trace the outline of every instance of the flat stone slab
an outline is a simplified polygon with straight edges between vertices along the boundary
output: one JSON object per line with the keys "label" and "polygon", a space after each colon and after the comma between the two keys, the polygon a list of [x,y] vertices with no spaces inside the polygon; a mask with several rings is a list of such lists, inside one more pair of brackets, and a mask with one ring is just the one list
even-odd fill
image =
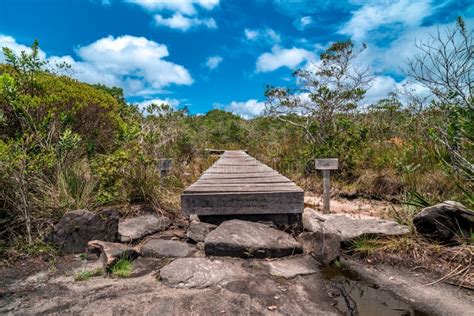
{"label": "flat stone slab", "polygon": [[282,277],[288,279],[290,279],[300,275],[307,275],[312,274],[317,272],[314,261],[312,258],[303,257],[305,258],[286,259],[271,261],[265,264],[270,268],[270,274],[277,277]]}
{"label": "flat stone slab", "polygon": [[390,236],[403,235],[409,233],[409,228],[393,221],[383,220],[376,218],[365,217],[363,218],[356,218],[346,214],[322,214],[312,209],[306,208],[303,217],[303,222],[305,230],[313,232],[335,233],[340,235],[342,241],[348,241],[358,237],[370,235],[383,236]]}
{"label": "flat stone slab", "polygon": [[166,217],[162,216],[148,215],[141,216],[127,219],[119,223],[118,233],[121,242],[128,242],[137,240],[154,233],[165,230],[169,226],[171,225],[171,221]]}
{"label": "flat stone slab", "polygon": [[196,242],[204,242],[208,234],[218,226],[212,224],[196,221],[191,221],[187,231],[187,237],[192,240]]}
{"label": "flat stone slab", "polygon": [[193,255],[196,251],[192,246],[186,243],[178,241],[172,240],[150,239],[142,246],[140,252],[142,256],[147,257],[165,258],[169,257],[172,258],[176,258],[187,257]]}
{"label": "flat stone slab", "polygon": [[244,278],[248,275],[243,268],[239,264],[232,262],[217,260],[212,260],[208,258],[183,258],[175,260],[160,270],[160,277],[162,282],[169,287],[178,288],[204,288],[216,285],[222,285],[240,278]]}
{"label": "flat stone slab", "polygon": [[214,230],[209,233],[205,241],[205,254],[211,256],[226,256],[246,258],[256,258],[281,257],[301,253],[303,248],[291,235],[275,229],[263,224],[239,220],[231,220],[223,223]]}

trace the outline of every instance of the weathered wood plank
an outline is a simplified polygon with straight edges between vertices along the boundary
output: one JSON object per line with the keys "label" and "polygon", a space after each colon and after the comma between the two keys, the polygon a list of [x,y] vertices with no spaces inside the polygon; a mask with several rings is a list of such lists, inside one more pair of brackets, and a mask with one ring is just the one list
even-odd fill
{"label": "weathered wood plank", "polygon": [[226,151],[197,181],[185,190],[181,197],[183,212],[187,214],[208,215],[277,214],[295,214],[302,213],[304,192],[290,180],[271,168],[265,165],[241,151]]}
{"label": "weathered wood plank", "polygon": [[295,192],[275,193],[270,192],[266,193],[245,193],[239,194],[235,193],[215,194],[185,194],[181,196],[181,200],[182,208],[185,214],[208,215],[267,214],[289,214],[302,213],[304,205],[304,192]]}
{"label": "weathered wood plank", "polygon": [[212,184],[216,185],[227,184],[251,184],[278,183],[289,183],[293,184],[291,180],[285,180],[278,178],[274,177],[276,178],[252,178],[230,179],[214,179],[210,180],[206,179],[201,179],[195,182],[195,183],[202,184]]}

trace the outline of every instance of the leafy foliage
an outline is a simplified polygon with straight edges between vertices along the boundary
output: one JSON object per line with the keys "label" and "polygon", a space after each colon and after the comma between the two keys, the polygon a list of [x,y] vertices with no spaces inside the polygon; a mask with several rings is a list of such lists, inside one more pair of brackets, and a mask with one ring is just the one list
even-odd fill
{"label": "leafy foliage", "polygon": [[[4,49],[7,64],[0,65],[0,237],[4,247],[20,241],[32,247],[64,213],[79,208],[94,210],[106,205],[122,206],[126,210],[129,204],[145,204],[159,212],[174,216],[179,215],[179,193],[215,160],[206,154],[205,149],[247,149],[250,154],[292,179],[307,190],[319,190],[320,175],[314,169],[314,159],[318,157],[339,157],[340,169],[333,173],[338,192],[378,198],[405,199],[417,205],[392,216],[408,224],[418,208],[443,199],[455,199],[472,207],[473,183],[472,179],[474,120],[471,92],[464,83],[450,91],[443,81],[434,83],[429,80],[440,77],[435,68],[430,68],[431,77],[425,78],[415,71],[429,67],[427,63],[414,63],[412,78],[432,89],[430,103],[421,105],[414,99],[403,106],[396,93],[365,108],[360,105],[372,77],[358,57],[360,52],[350,41],[332,43],[322,55],[321,62],[295,72],[297,88],[267,87],[267,115],[248,120],[221,110],[214,110],[202,115],[190,115],[186,109],[177,109],[164,104],[151,104],[144,113],[136,106],[127,103],[120,88],[86,84],[62,75],[41,59],[37,42],[26,52],[16,55],[10,50]],[[426,61],[426,53],[443,59],[442,47],[459,45],[450,76],[455,73],[461,63],[464,70],[472,75],[472,63],[463,63],[472,51],[472,34],[461,19],[448,37],[434,37],[429,46],[422,46],[420,61]],[[162,180],[158,166],[161,158],[173,159],[173,170]],[[453,34],[462,41],[451,40]]]}

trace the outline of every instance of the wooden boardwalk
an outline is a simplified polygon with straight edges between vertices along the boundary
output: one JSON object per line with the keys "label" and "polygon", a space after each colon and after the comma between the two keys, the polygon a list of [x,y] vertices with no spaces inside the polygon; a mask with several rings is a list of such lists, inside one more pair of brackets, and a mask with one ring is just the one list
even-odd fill
{"label": "wooden boardwalk", "polygon": [[242,151],[225,151],[221,158],[205,171],[199,179],[185,190],[181,197],[182,209],[185,215],[195,214],[201,216],[255,215],[266,214],[302,214],[304,206],[304,191],[290,180]]}

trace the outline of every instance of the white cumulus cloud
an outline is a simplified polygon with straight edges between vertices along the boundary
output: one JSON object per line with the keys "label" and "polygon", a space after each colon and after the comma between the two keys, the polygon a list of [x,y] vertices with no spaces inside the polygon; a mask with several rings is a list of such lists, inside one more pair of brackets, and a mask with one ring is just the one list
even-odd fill
{"label": "white cumulus cloud", "polygon": [[180,104],[180,100],[171,98],[159,99],[161,98],[156,98],[152,99],[148,99],[137,103],[139,109],[143,111],[146,111],[146,109],[149,105],[153,104],[160,105],[165,104],[170,106],[171,107],[176,109]]}
{"label": "white cumulus cloud", "polygon": [[429,0],[412,1],[410,0],[398,0],[389,2],[369,1],[359,9],[354,12],[351,19],[346,23],[340,31],[340,33],[352,36],[356,40],[364,40],[370,32],[382,26],[398,23],[402,24],[406,27],[411,27],[419,25],[425,17],[429,16],[432,12]]}
{"label": "white cumulus cloud", "polygon": [[302,31],[304,30],[313,23],[311,16],[304,16],[294,21],[294,25],[298,30]]}
{"label": "white cumulus cloud", "polygon": [[211,56],[206,59],[205,65],[211,70],[216,69],[223,60],[224,59],[220,56],[216,56]]}
{"label": "white cumulus cloud", "polygon": [[315,56],[313,52],[300,48],[293,47],[288,49],[282,48],[278,46],[273,46],[271,53],[265,53],[259,56],[257,60],[256,67],[257,72],[270,72],[275,70],[281,67],[285,67],[293,69],[304,62],[314,60]]}
{"label": "white cumulus cloud", "polygon": [[197,6],[207,10],[211,10],[215,7],[219,5],[219,0],[128,0],[127,2],[133,3],[139,5],[148,10],[153,11],[166,11],[179,12],[183,14],[190,15],[195,15],[197,12]]}
{"label": "white cumulus cloud", "polygon": [[[14,38],[10,36],[0,34],[0,63],[1,63],[5,62],[5,57],[3,53],[2,51],[1,53],[1,48],[6,47],[10,48],[15,54],[19,54],[22,51],[29,53],[31,52],[31,48],[28,46],[20,44],[16,42],[15,38]],[[40,49],[39,52],[39,57],[43,59],[45,59],[46,55],[45,52]]]}
{"label": "white cumulus cloud", "polygon": [[225,110],[233,113],[240,116],[245,119],[249,119],[262,114],[265,108],[265,103],[259,101],[255,99],[251,99],[241,102],[233,101],[229,104],[223,107]]}
{"label": "white cumulus cloud", "polygon": [[[76,52],[81,59],[77,60],[70,56],[53,56],[47,57],[45,53],[40,50],[40,57],[49,61],[51,65],[66,62],[72,66],[72,76],[79,80],[90,83],[99,83],[111,86],[117,86],[123,88],[127,96],[141,95],[145,91],[149,94],[162,92],[163,88],[173,84],[180,85],[189,85],[194,82],[187,68],[164,59],[169,56],[167,46],[147,39],[143,37],[125,35],[116,38],[111,36],[100,39],[88,45],[77,48]],[[28,51],[28,47],[18,43],[13,37],[0,35],[0,47],[9,47],[17,53],[23,50]],[[4,56],[0,53],[0,62],[4,60]]]}
{"label": "white cumulus cloud", "polygon": [[161,15],[157,14],[154,17],[155,23],[156,25],[165,26],[183,31],[187,31],[189,29],[193,27],[203,26],[208,28],[213,29],[217,28],[217,24],[213,18],[203,19],[192,17],[188,17],[183,15],[179,13],[177,13],[167,18]]}
{"label": "white cumulus cloud", "polygon": [[212,18],[200,18],[199,15],[203,10],[210,11],[219,5],[220,0],[128,0],[127,2],[133,3],[139,5],[144,8],[153,15],[155,25],[168,27],[174,29],[185,31],[197,27],[206,27],[212,29],[217,28],[217,22]]}
{"label": "white cumulus cloud", "polygon": [[250,41],[258,41],[260,42],[273,44],[278,43],[281,41],[281,37],[279,33],[278,33],[274,30],[270,28],[265,28],[263,29],[245,29],[244,32],[246,39]]}

